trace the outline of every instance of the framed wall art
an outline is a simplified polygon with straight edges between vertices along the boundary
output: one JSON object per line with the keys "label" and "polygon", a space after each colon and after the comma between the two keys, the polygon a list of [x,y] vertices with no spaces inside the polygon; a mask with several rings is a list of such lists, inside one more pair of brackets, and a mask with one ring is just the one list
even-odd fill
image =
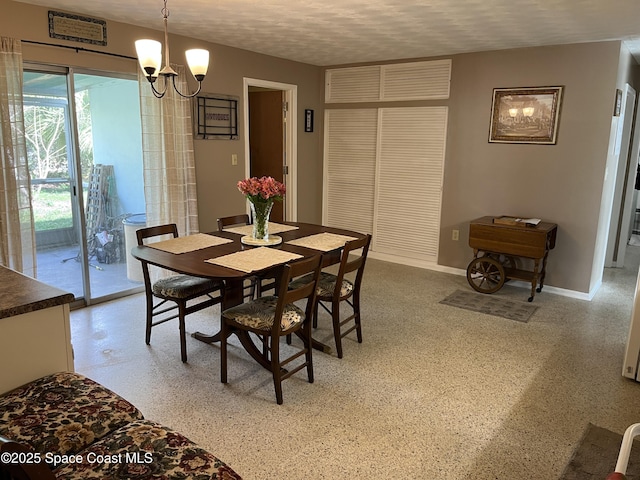
{"label": "framed wall art", "polygon": [[194,135],[196,139],[215,139],[238,140],[238,106],[239,98],[235,96],[201,93],[196,96],[194,100],[194,112],[193,116],[194,128]]}
{"label": "framed wall art", "polygon": [[99,19],[61,12],[48,10],[49,28],[49,37],[96,45],[107,46],[107,36],[106,21]]}
{"label": "framed wall art", "polygon": [[554,87],[504,88],[494,88],[493,97],[489,138],[489,143],[555,144],[556,141],[563,90],[562,86]]}
{"label": "framed wall art", "polygon": [[305,116],[304,131],[308,133],[313,132],[314,128],[314,111],[310,109],[305,109]]}
{"label": "framed wall art", "polygon": [[616,93],[614,109],[614,116],[620,116],[621,112],[622,100],[622,90],[620,89],[616,89]]}

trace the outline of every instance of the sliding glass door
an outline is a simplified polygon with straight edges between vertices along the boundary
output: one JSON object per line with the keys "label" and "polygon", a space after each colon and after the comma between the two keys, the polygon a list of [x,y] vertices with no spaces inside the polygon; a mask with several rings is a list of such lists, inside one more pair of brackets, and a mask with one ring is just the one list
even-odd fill
{"label": "sliding glass door", "polygon": [[129,256],[133,219],[137,229],[144,221],[144,204],[138,83],[135,79],[119,78],[94,73],[75,73],[68,69],[24,67],[25,128],[31,177],[36,234],[37,257],[37,279],[74,294],[78,301],[87,304],[140,290],[142,285],[138,262]]}

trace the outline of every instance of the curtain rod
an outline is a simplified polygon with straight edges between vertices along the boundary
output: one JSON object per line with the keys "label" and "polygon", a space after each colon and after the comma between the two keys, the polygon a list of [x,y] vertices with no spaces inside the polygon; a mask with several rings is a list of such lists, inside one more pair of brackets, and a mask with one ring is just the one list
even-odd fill
{"label": "curtain rod", "polygon": [[21,40],[21,42],[26,43],[47,46],[54,47],[71,49],[76,51],[77,53],[81,51],[99,54],[112,56],[121,58],[133,60],[137,60],[137,58],[129,56],[107,52],[84,48],[85,47],[80,47],[64,45],[42,42],[26,40]]}

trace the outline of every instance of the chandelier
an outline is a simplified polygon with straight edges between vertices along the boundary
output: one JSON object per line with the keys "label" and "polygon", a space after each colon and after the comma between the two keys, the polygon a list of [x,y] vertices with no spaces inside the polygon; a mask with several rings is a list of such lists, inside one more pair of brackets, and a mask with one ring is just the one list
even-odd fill
{"label": "chandelier", "polygon": [[[192,74],[198,82],[198,88],[194,93],[188,94],[184,94],[178,90],[175,81],[177,72],[170,67],[169,53],[168,32],[167,28],[169,12],[167,8],[167,0],[164,0],[164,7],[161,12],[163,16],[164,26],[165,52],[165,65],[161,69],[162,61],[162,43],[155,40],[147,39],[136,40],[135,46],[140,66],[150,84],[153,93],[157,98],[161,98],[166,94],[170,77],[174,90],[181,96],[187,98],[193,97],[201,91],[202,82],[206,75],[209,62],[209,51],[201,49],[192,49],[185,52],[187,63]],[[161,91],[157,90],[154,85],[159,75],[164,77],[164,89]]]}

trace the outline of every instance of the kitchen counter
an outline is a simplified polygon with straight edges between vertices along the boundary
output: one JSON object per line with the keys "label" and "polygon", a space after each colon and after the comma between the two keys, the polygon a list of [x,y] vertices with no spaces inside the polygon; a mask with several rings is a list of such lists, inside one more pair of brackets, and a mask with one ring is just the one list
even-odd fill
{"label": "kitchen counter", "polygon": [[61,305],[71,303],[74,299],[74,295],[63,291],[5,267],[0,266],[0,283],[3,291],[0,297],[0,319]]}

